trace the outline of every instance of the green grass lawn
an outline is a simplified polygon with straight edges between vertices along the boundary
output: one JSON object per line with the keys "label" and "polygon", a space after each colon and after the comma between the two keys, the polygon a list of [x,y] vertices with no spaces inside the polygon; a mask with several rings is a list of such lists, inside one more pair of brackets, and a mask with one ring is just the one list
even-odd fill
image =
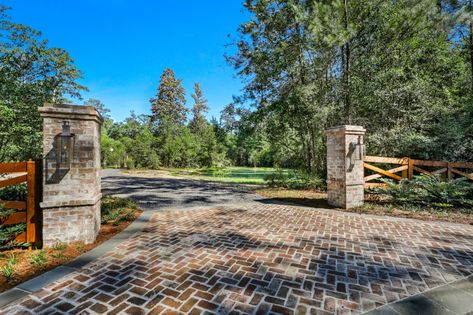
{"label": "green grass lawn", "polygon": [[[250,167],[226,167],[228,168],[216,169],[167,169],[173,175],[187,177],[198,180],[214,181],[230,183],[249,184],[261,185],[265,183],[264,179],[266,175],[271,174],[277,171],[275,168],[264,168],[258,167],[254,168]],[[288,170],[284,170],[286,173]]]}

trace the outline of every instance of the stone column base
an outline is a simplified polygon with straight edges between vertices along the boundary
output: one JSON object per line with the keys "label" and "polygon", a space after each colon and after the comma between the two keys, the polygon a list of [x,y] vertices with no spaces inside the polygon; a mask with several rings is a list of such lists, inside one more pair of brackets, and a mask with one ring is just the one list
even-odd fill
{"label": "stone column base", "polygon": [[70,243],[79,241],[83,241],[86,245],[94,242],[99,232],[101,224],[101,217],[100,213],[101,201],[101,194],[95,200],[81,203],[77,200],[72,202],[77,204],[73,205],[69,204],[63,205],[53,205],[45,203],[41,205],[43,213],[43,245],[49,247],[59,242],[66,243]]}

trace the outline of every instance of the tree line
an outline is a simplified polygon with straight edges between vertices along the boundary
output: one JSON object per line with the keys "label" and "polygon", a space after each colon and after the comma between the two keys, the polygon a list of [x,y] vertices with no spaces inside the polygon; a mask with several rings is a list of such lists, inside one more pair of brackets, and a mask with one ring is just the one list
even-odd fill
{"label": "tree line", "polygon": [[191,96],[193,100],[192,109],[187,109],[186,104],[185,91],[180,80],[176,78],[174,71],[168,68],[164,70],[161,76],[156,96],[150,99],[151,115],[137,115],[133,113],[122,122],[113,122],[110,118],[106,119],[102,132],[102,153],[104,164],[112,166],[157,168],[161,166],[168,167],[206,167],[217,166],[226,164],[226,150],[217,137],[218,125],[209,123],[204,115],[208,110],[207,101],[204,97],[199,83],[195,83],[194,92]]}
{"label": "tree line", "polygon": [[0,162],[9,161],[20,161],[42,157],[42,123],[37,108],[48,102],[64,103],[67,95],[78,98],[85,87],[76,82],[83,75],[75,66],[68,52],[63,49],[49,46],[48,41],[42,37],[41,32],[24,25],[16,23],[7,15],[9,9],[0,3]]}
{"label": "tree line", "polygon": [[208,106],[199,82],[194,84],[194,90],[192,94],[192,108],[186,108],[186,93],[182,85],[182,80],[178,79],[172,69],[167,68],[163,72],[160,79],[156,95],[150,99],[151,115],[137,115],[133,112],[122,122],[115,122],[111,119],[105,106],[98,100],[88,100],[85,104],[97,107],[105,118],[105,122],[102,131],[102,157],[104,166],[148,168],[169,167],[189,168],[218,167],[236,165],[271,166],[272,162],[267,151],[257,138],[259,134],[251,128],[245,132],[245,126],[239,126],[239,119],[236,115],[242,113],[241,109],[236,109],[230,106],[224,110],[220,119],[213,118],[209,121],[206,117]]}
{"label": "tree line", "polygon": [[[342,124],[358,124],[367,127],[368,154],[454,161],[473,161],[473,33],[472,0],[315,0],[245,0],[243,4],[250,18],[238,28],[238,37],[232,39],[236,52],[225,56],[245,84],[244,91],[223,109],[220,118],[206,119],[207,103],[199,83],[195,84],[191,108],[186,107],[185,92],[180,81],[171,69],[166,69],[161,76],[156,95],[150,100],[151,115],[131,115],[122,122],[114,122],[108,117],[103,128],[103,158],[106,165],[136,167],[204,167],[230,165],[275,166],[297,168],[314,175],[325,176],[325,128]],[[82,75],[65,50],[51,47],[38,31],[11,21],[4,6],[0,7],[0,161],[22,160],[41,156],[41,122],[36,109],[45,102],[67,102],[66,96],[78,97],[86,88],[76,82]],[[88,100],[87,104],[95,105],[107,116],[99,100]]]}
{"label": "tree line", "polygon": [[344,124],[364,125],[367,129],[368,153],[389,156],[468,161],[473,161],[473,35],[472,0],[399,0],[395,1],[353,0],[310,1],[306,0],[246,0],[244,5],[251,18],[239,27],[239,37],[233,40],[238,53],[226,57],[246,83],[244,93],[227,110],[233,112],[235,106],[250,110],[240,123],[258,130],[260,144],[268,147],[275,164],[296,167],[324,177],[326,164],[325,131],[327,127]]}
{"label": "tree line", "polygon": [[[207,104],[200,86],[197,82],[192,95],[193,105],[191,109],[186,108],[185,92],[180,81],[171,69],[166,69],[161,77],[156,96],[150,100],[151,115],[137,115],[133,112],[122,122],[115,122],[111,119],[110,112],[100,100],[90,99],[83,104],[96,107],[106,119],[102,131],[102,160],[105,165],[125,167],[204,167],[247,164],[260,165],[260,144],[253,139],[254,135],[248,132],[248,144],[242,145],[244,132],[240,132],[238,138],[233,131],[236,125],[227,114],[227,120],[232,127],[225,127],[215,118],[210,121],[206,120]],[[84,74],[77,68],[68,52],[62,48],[52,47],[39,31],[28,26],[14,22],[8,14],[9,8],[0,3],[0,162],[42,158],[42,122],[37,109],[46,102],[55,103],[68,103],[80,101],[82,92],[89,90],[77,82]]]}

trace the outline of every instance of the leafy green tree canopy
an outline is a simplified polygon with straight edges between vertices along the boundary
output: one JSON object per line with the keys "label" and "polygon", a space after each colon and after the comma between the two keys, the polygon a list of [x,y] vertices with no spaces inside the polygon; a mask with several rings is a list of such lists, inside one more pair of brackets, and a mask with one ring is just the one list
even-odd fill
{"label": "leafy green tree canopy", "polygon": [[61,48],[49,47],[48,41],[43,38],[40,32],[24,25],[13,22],[7,14],[8,8],[0,3],[0,161],[16,161],[40,157],[42,150],[41,131],[42,125],[37,109],[46,102],[65,102],[65,96],[80,98],[80,92],[87,89],[76,82],[83,75],[75,66],[68,52]]}

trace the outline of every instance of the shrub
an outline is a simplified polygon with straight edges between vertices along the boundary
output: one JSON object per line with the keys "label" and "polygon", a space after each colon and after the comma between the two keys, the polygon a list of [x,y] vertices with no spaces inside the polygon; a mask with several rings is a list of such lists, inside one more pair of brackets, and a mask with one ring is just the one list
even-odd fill
{"label": "shrub", "polygon": [[81,241],[76,243],[75,244],[76,250],[80,252],[82,252],[85,248],[85,244]]}
{"label": "shrub", "polygon": [[101,220],[102,224],[105,224],[111,222],[112,224],[117,225],[121,222],[133,220],[135,211],[138,209],[137,205],[132,201],[128,199],[124,198],[112,197],[108,196],[102,199],[101,214]]}
{"label": "shrub", "polygon": [[18,200],[16,201],[26,200],[27,192],[27,188],[26,184],[18,184],[20,185],[16,185],[10,186],[0,189],[0,200]]}
{"label": "shrub", "polygon": [[207,168],[202,171],[203,174],[208,176],[217,177],[227,177],[230,173],[228,169],[224,167],[219,167],[215,166],[213,167]]}
{"label": "shrub", "polygon": [[56,250],[57,251],[63,251],[67,248],[67,244],[59,241],[55,243],[52,247],[52,249]]}
{"label": "shrub", "polygon": [[53,253],[52,252],[51,256],[56,259],[60,259],[64,257],[64,252],[62,251],[57,251]]}
{"label": "shrub", "polygon": [[41,250],[36,253],[30,256],[30,263],[34,266],[38,268],[43,268],[44,266],[47,262],[47,255],[45,251],[43,250]]}
{"label": "shrub", "polygon": [[[23,245],[16,242],[14,239],[17,235],[25,231],[26,225],[22,223],[18,224],[10,225],[4,225],[0,226],[0,249],[7,249]],[[16,185],[10,186],[0,189],[0,200],[6,200],[17,201],[26,200],[27,190],[26,184],[20,184]],[[0,219],[5,219],[17,211],[15,209],[11,209],[5,208],[3,203],[0,203]]]}
{"label": "shrub", "polygon": [[8,263],[2,267],[1,271],[4,277],[8,278],[7,279],[11,278],[14,272],[14,270],[13,265],[12,265]]}
{"label": "shrub", "polygon": [[26,230],[26,224],[22,223],[18,223],[20,224],[8,225],[1,225],[0,228],[0,241],[1,249],[8,249],[17,246],[22,245],[24,244],[19,244],[13,240],[19,234],[20,234]]}
{"label": "shrub", "polygon": [[469,208],[473,207],[473,185],[462,179],[457,179],[449,181],[443,181],[437,176],[423,176],[418,176],[411,180],[404,179],[397,183],[390,180],[384,180],[388,184],[388,188],[381,188],[376,190],[377,193],[387,196],[389,200],[396,203],[409,205],[432,206],[441,208],[460,207]]}
{"label": "shrub", "polygon": [[11,253],[7,255],[7,260],[6,264],[2,267],[1,271],[3,275],[4,276],[8,279],[12,277],[14,273],[14,267],[18,261],[18,260],[17,256],[13,253]]}
{"label": "shrub", "polygon": [[271,187],[279,187],[291,189],[325,189],[325,184],[324,180],[314,175],[310,175],[299,171],[293,171],[285,172],[279,168],[277,171],[271,174],[267,175],[264,179],[267,184]]}

